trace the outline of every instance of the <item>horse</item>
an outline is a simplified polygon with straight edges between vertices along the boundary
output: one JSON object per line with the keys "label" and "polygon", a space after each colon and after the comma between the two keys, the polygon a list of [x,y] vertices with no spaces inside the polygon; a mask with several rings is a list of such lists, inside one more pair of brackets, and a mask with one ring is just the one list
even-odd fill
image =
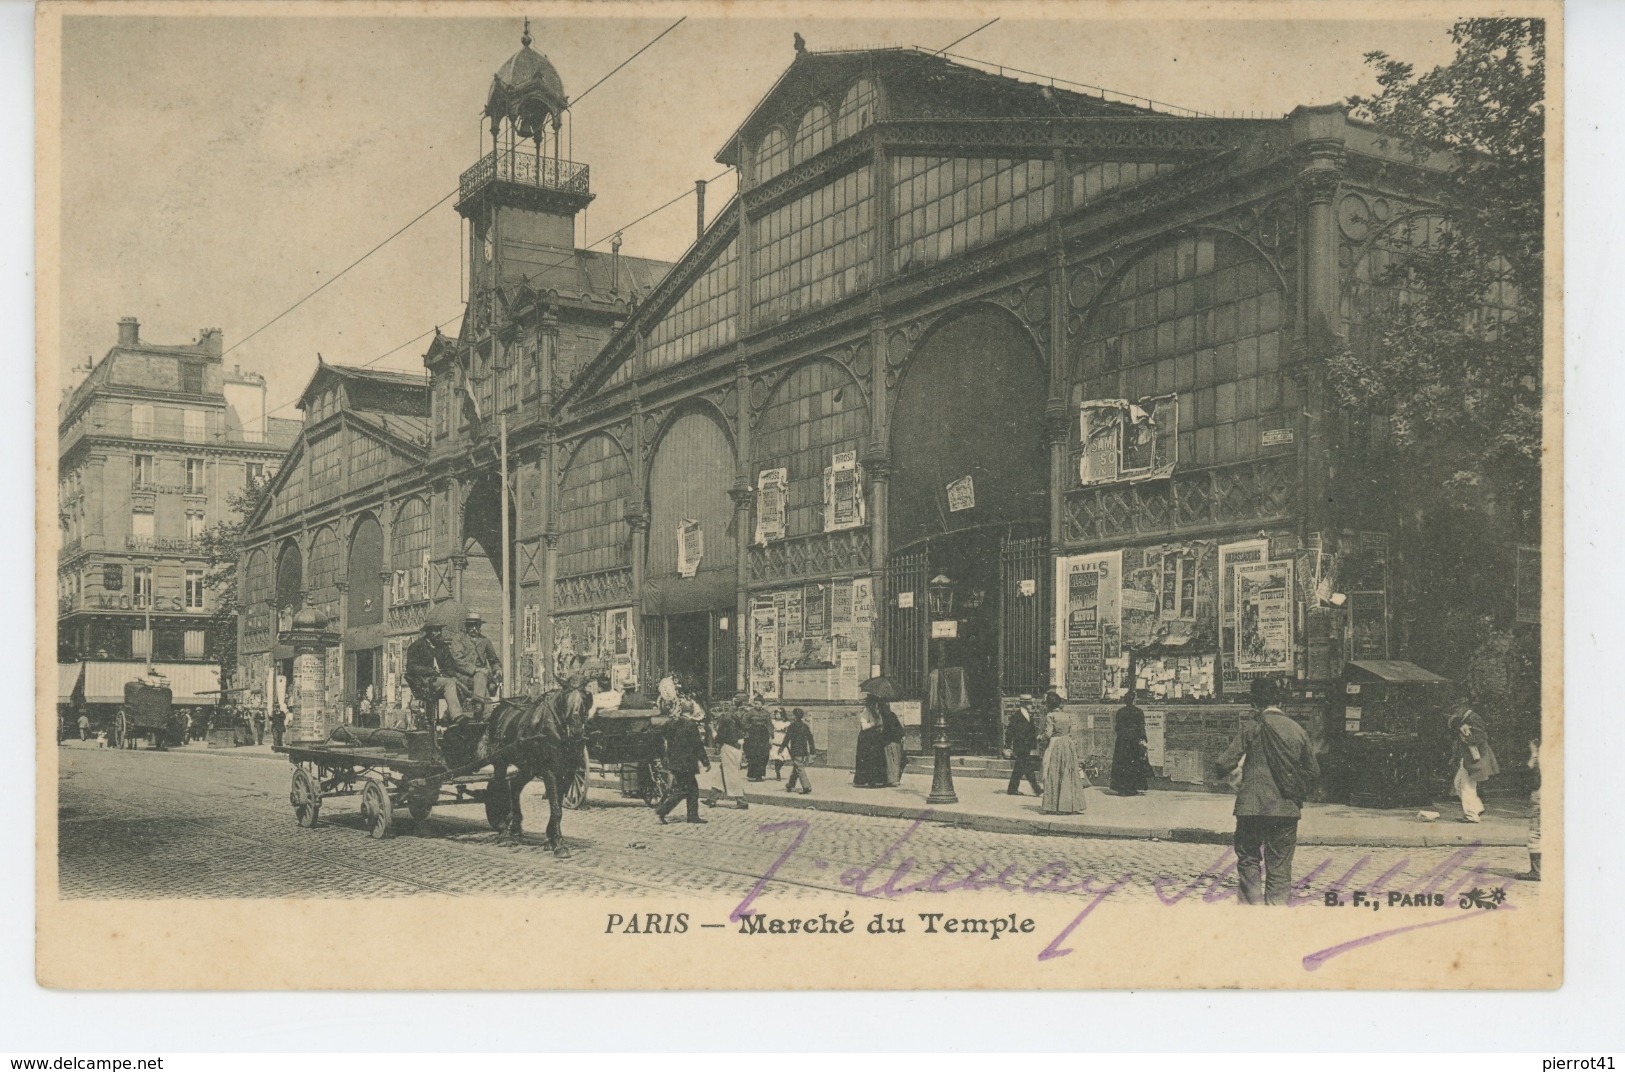
{"label": "horse", "polygon": [[[498,833],[521,837],[523,817],[520,802],[521,792],[538,774],[543,778],[551,815],[547,827],[547,843],[557,857],[570,856],[560,836],[564,789],[582,767],[586,720],[591,708],[591,697],[583,687],[573,685],[547,692],[537,699],[518,698],[501,701],[494,710],[476,747],[476,759],[490,763],[493,771],[487,788],[488,812]],[[510,762],[516,769],[511,782],[506,772]]]}

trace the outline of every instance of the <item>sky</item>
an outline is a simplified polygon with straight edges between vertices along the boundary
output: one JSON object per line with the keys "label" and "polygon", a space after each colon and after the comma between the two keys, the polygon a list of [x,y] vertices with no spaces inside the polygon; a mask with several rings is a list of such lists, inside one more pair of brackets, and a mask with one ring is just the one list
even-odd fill
{"label": "sky", "polygon": [[[682,4],[614,7],[623,18],[540,4],[466,9],[490,15],[452,19],[419,17],[332,17],[261,17],[249,6],[223,6],[215,17],[69,16],[62,35],[62,366],[105,355],[121,316],[137,317],[147,342],[187,344],[205,327],[223,328],[229,366],[263,373],[279,417],[298,417],[291,405],[322,355],[331,362],[419,372],[432,326],[454,333],[463,308],[462,224],[449,198],[330,286],[251,338],[256,331],[447,195],[488,142],[480,113],[494,72],[519,46],[523,13],[533,17],[534,47],[551,58],[572,98],[565,155],[590,165],[596,199],[578,220],[577,243],[605,249],[612,233],[707,178],[710,215],[724,207],[736,183],[713,157],[793,59],[793,31],[814,51],[896,45],[942,48],[986,22],[1000,7],[887,5],[894,18],[844,18],[831,13],[877,10],[829,5],[787,17],[712,17],[716,9]],[[951,49],[955,54],[1223,115],[1284,115],[1297,105],[1335,102],[1376,88],[1363,54],[1381,49],[1425,67],[1449,58],[1448,18],[1376,21],[1148,18],[1146,5],[1056,8],[1023,6]],[[624,231],[623,253],[675,261],[694,239],[691,197]],[[590,93],[590,86],[684,15],[687,20]]]}

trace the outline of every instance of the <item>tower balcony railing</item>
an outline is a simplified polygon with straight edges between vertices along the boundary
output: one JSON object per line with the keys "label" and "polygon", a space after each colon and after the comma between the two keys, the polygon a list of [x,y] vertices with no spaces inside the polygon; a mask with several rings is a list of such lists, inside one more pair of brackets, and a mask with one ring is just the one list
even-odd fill
{"label": "tower balcony railing", "polygon": [[589,194],[589,165],[538,155],[515,149],[487,154],[461,175],[460,196],[465,200],[496,180],[524,186],[583,195]]}

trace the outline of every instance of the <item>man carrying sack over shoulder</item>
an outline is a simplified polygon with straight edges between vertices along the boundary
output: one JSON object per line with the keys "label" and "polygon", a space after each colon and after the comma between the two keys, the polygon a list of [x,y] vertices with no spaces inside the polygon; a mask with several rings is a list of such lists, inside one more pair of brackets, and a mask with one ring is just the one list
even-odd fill
{"label": "man carrying sack over shoulder", "polygon": [[1234,842],[1242,904],[1287,905],[1301,808],[1319,778],[1319,769],[1307,733],[1278,707],[1279,685],[1272,679],[1255,679],[1252,684],[1253,717],[1215,765],[1222,777],[1241,767],[1241,775],[1234,812],[1236,823]]}

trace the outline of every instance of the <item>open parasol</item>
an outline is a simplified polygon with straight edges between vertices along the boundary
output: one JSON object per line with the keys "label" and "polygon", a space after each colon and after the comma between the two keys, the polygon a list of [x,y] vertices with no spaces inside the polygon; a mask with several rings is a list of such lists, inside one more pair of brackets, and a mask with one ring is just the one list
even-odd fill
{"label": "open parasol", "polygon": [[874,696],[876,699],[889,702],[904,699],[904,693],[894,680],[887,676],[883,675],[862,681],[858,687],[860,692]]}

